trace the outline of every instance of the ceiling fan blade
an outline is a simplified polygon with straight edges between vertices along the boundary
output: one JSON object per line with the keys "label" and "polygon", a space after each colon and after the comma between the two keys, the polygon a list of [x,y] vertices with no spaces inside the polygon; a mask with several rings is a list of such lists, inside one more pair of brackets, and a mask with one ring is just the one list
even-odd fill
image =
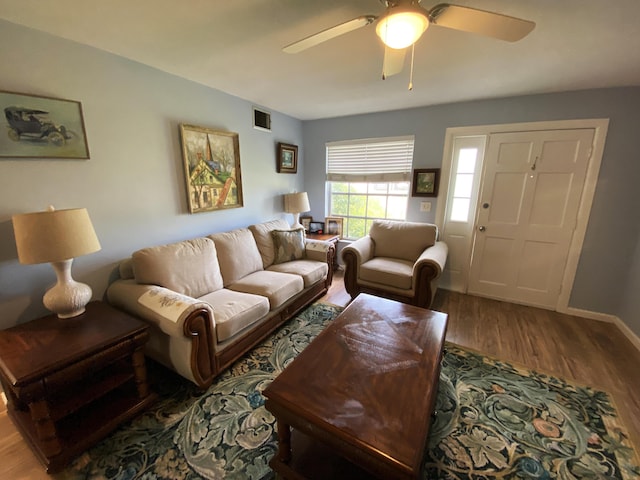
{"label": "ceiling fan blade", "polygon": [[293,54],[302,51],[326,41],[370,24],[378,17],[371,15],[364,15],[322,31],[290,44],[283,48],[284,52]]}
{"label": "ceiling fan blade", "polygon": [[385,46],[382,77],[384,79],[391,76],[399,73],[403,70],[406,52],[407,49],[395,49]]}
{"label": "ceiling fan blade", "polygon": [[446,4],[439,4],[432,8],[429,13],[430,20],[433,24],[444,27],[483,35],[511,42],[519,41],[531,32],[535,26],[534,22],[496,13],[461,6]]}

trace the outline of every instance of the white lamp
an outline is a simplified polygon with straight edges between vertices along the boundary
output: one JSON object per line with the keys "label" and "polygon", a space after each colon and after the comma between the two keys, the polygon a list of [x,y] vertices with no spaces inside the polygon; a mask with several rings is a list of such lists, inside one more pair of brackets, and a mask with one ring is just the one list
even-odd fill
{"label": "white lamp", "polygon": [[294,214],[294,222],[291,227],[292,229],[303,228],[299,221],[300,213],[309,211],[310,207],[307,192],[301,192],[297,193],[284,194],[284,208],[285,212]]}
{"label": "white lamp", "polygon": [[419,39],[429,26],[429,20],[426,11],[412,1],[399,2],[397,6],[390,8],[389,12],[380,19],[376,27],[376,33],[380,37],[384,44],[391,48],[398,49],[402,49],[412,45]]}
{"label": "white lamp", "polygon": [[92,292],[88,285],[74,281],[71,275],[71,265],[75,257],[99,251],[101,247],[86,209],[55,210],[51,205],[48,211],[13,215],[12,219],[19,260],[21,264],[34,264],[50,262],[57,275],[57,284],[44,294],[43,303],[47,308],[57,314],[59,318],[68,318],[78,316],[84,312],[86,304],[91,300]]}

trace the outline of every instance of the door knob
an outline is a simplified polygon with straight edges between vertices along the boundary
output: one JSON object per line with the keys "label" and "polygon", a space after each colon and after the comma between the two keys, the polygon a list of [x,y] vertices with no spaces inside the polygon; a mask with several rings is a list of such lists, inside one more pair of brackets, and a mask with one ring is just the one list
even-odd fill
{"label": "door knob", "polygon": [[486,229],[486,227],[484,226],[479,226],[479,230],[480,232],[484,232]]}
{"label": "door knob", "polygon": [[490,204],[489,206],[489,203],[483,203],[482,207],[485,209],[489,208]]}

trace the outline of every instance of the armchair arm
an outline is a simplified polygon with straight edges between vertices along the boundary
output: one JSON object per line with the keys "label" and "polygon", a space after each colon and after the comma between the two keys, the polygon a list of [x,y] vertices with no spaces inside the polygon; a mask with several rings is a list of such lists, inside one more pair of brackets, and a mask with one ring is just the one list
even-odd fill
{"label": "armchair arm", "polygon": [[434,245],[424,250],[415,263],[413,269],[413,289],[415,293],[417,304],[426,308],[431,304],[437,287],[437,282],[445,266],[448,253],[448,249],[447,244],[441,241],[437,241]]}
{"label": "armchair arm", "polygon": [[140,318],[153,326],[148,344],[151,355],[157,360],[172,368],[202,388],[210,385],[216,373],[214,333],[215,324],[213,310],[209,304],[162,287],[137,283],[133,280],[118,280],[111,285],[107,291],[108,302]]}
{"label": "armchair arm", "polygon": [[344,280],[345,287],[347,291],[353,298],[359,291],[357,281],[359,274],[359,268],[361,264],[373,258],[374,246],[373,240],[368,235],[355,241],[343,248],[341,253],[343,261],[345,265]]}

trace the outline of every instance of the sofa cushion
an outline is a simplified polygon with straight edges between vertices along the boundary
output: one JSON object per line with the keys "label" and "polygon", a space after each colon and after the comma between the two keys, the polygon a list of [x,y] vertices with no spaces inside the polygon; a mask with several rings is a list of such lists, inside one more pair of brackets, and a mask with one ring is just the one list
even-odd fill
{"label": "sofa cushion", "polygon": [[391,286],[400,289],[411,289],[412,285],[412,280],[413,262],[394,258],[377,257],[362,264],[359,271],[359,279],[366,281]]}
{"label": "sofa cushion", "polygon": [[262,260],[252,233],[246,228],[243,228],[208,236],[214,241],[216,248],[224,285],[226,287],[247,275],[263,269]]}
{"label": "sofa cushion", "polygon": [[224,286],[216,253],[216,247],[213,241],[207,238],[197,238],[167,245],[145,248],[134,252],[132,256],[134,276],[138,283],[158,285],[184,295],[196,298],[210,292],[218,290]]}
{"label": "sofa cushion", "polygon": [[273,240],[275,251],[275,255],[273,264],[279,264],[304,258],[305,254],[305,242],[304,231],[303,227],[298,229],[290,230],[273,230],[271,233]]}
{"label": "sofa cushion", "polygon": [[315,260],[302,259],[273,265],[266,270],[271,271],[294,274],[300,275],[303,279],[305,288],[306,288],[326,278],[328,271],[328,266],[326,262],[315,261]]}
{"label": "sofa cushion", "polygon": [[382,220],[375,220],[371,226],[369,234],[374,243],[374,257],[386,257],[403,259],[408,261],[415,262],[421,253],[428,247],[434,245],[437,239],[437,225],[413,222],[405,222]]}
{"label": "sofa cushion", "polygon": [[290,228],[288,223],[283,219],[277,219],[249,226],[249,230],[252,232],[263,262],[263,269],[273,264],[275,253],[275,249],[271,231],[276,230],[287,230]]}
{"label": "sofa cushion", "polygon": [[251,274],[232,284],[228,288],[233,290],[268,297],[271,310],[276,309],[298,293],[302,291],[304,287],[304,283],[301,276],[293,274],[262,270]]}
{"label": "sofa cushion", "polygon": [[234,290],[222,289],[203,296],[198,299],[211,305],[214,315],[216,338],[219,343],[230,338],[240,331],[256,322],[269,313],[269,303],[266,297],[233,291]]}

